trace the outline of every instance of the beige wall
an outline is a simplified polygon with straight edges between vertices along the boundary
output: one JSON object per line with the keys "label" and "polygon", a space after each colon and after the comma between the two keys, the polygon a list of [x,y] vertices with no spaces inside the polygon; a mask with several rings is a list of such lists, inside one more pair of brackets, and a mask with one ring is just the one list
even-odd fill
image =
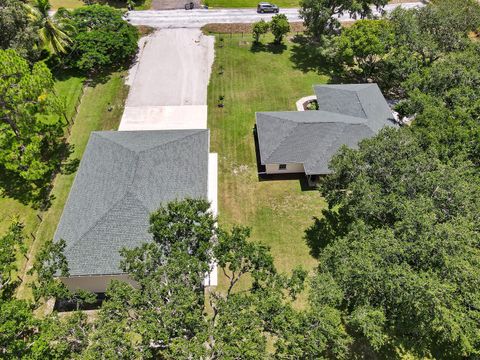
{"label": "beige wall", "polygon": [[303,164],[299,163],[290,163],[285,165],[288,167],[284,170],[279,170],[279,164],[266,164],[266,173],[269,174],[274,174],[295,173],[305,173]]}
{"label": "beige wall", "polygon": [[[124,273],[123,275],[109,275],[87,276],[58,277],[66,286],[71,292],[79,289],[97,293],[104,293],[112,280],[126,282],[137,288],[137,283]],[[211,272],[207,274],[204,280],[204,286],[217,286],[217,264],[213,263],[211,266]]]}
{"label": "beige wall", "polygon": [[121,275],[82,276],[60,277],[60,280],[65,284],[68,289],[72,291],[80,289],[86,290],[91,292],[104,293],[112,280],[116,280],[126,282],[136,287],[137,285],[135,281],[131,279],[125,274]]}

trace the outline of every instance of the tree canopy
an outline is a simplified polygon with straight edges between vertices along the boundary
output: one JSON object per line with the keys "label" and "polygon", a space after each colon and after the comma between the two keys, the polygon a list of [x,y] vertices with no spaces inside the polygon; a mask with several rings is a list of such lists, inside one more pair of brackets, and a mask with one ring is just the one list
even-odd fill
{"label": "tree canopy", "polygon": [[0,0],[0,32],[2,35],[0,38],[0,49],[14,49],[21,55],[32,61],[38,60],[40,53],[38,46],[38,36],[37,29],[33,26],[29,17],[29,12],[27,7],[22,1],[14,0]]}
{"label": "tree canopy", "polygon": [[300,3],[300,15],[302,18],[308,34],[318,41],[322,35],[331,34],[339,29],[340,24],[335,15],[341,15],[347,13],[354,18],[366,18],[371,16],[372,12],[371,6],[381,7],[387,4],[389,0],[360,0],[356,1],[344,0],[302,0]]}
{"label": "tree canopy", "polygon": [[2,173],[2,188],[11,194],[24,195],[26,199],[32,199],[40,196],[51,176],[61,165],[62,155],[67,149],[63,136],[64,116],[63,118],[64,105],[60,98],[55,95],[53,87],[53,78],[47,66],[42,62],[35,63],[32,67],[20,56],[13,50],[0,50],[0,105],[0,150],[0,166]]}
{"label": "tree canopy", "polygon": [[65,54],[72,41],[67,33],[68,31],[73,32],[73,28],[69,27],[67,22],[63,21],[64,19],[56,14],[52,16],[50,15],[51,5],[49,0],[36,0],[33,6],[30,7],[30,14],[34,25],[38,30],[39,39],[43,48],[51,54]]}
{"label": "tree canopy", "polygon": [[390,50],[393,44],[393,36],[389,22],[382,20],[359,20],[350,27],[343,30],[340,36],[336,37],[332,44],[335,48],[336,58],[356,73],[366,82],[374,72],[379,62]]}
{"label": "tree canopy", "polygon": [[[362,141],[357,150],[344,147],[335,155],[330,164],[333,173],[321,181],[321,190],[329,206],[306,232],[306,240],[320,264],[312,286],[312,296],[319,305],[328,301],[339,312],[353,343],[350,350],[365,356],[391,357],[400,350],[420,357],[457,358],[478,356],[480,349],[477,336],[480,312],[476,304],[480,301],[478,265],[480,261],[479,245],[480,179],[478,168],[478,142],[480,131],[478,96],[480,55],[478,44],[469,40],[466,34],[473,25],[461,20],[467,8],[474,15],[478,5],[467,2],[463,5],[446,0],[434,2],[423,9],[396,10],[388,21],[393,30],[393,45],[376,70],[378,78],[387,81],[393,78],[402,89],[398,94],[404,97],[397,106],[399,113],[413,118],[411,125],[397,129],[384,129],[375,137]],[[440,13],[461,23],[450,24],[443,19],[441,24],[452,31],[444,37],[433,25],[425,25],[426,20]],[[400,66],[390,73],[394,64]],[[362,49],[357,49],[354,54],[361,54]],[[352,30],[345,30],[340,37]]]}
{"label": "tree canopy", "polygon": [[76,30],[71,36],[73,44],[73,48],[72,65],[83,71],[96,72],[113,68],[120,68],[137,53],[138,31],[136,28],[125,21],[122,17],[122,12],[109,6],[95,5],[91,5],[76,9],[68,15],[71,21],[70,25]]}

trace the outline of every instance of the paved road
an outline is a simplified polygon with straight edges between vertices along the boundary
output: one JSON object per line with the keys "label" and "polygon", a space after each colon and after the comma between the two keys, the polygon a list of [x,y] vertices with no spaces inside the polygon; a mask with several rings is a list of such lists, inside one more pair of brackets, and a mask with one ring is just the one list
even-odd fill
{"label": "paved road", "polygon": [[[255,9],[221,9],[213,10],[198,9],[194,10],[179,10],[157,11],[153,10],[143,11],[131,11],[126,16],[127,20],[134,25],[145,25],[157,28],[198,28],[210,23],[252,23],[263,19],[268,20],[274,15],[270,14],[257,14]],[[280,12],[286,15],[290,22],[302,21],[299,16],[298,9],[283,9]],[[416,2],[411,3],[393,4],[385,6],[384,10],[389,13],[398,6],[409,8],[422,6],[422,3]],[[351,20],[348,14],[339,17],[340,20],[345,21]],[[381,13],[374,8],[374,14],[378,15]]]}

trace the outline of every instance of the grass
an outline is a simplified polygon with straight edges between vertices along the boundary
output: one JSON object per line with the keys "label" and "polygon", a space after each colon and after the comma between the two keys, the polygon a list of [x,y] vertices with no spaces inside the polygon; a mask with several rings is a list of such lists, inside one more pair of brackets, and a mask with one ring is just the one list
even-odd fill
{"label": "grass", "polygon": [[[225,8],[256,8],[258,3],[261,1],[257,0],[203,0],[203,4],[207,5],[214,8],[218,7]],[[275,0],[271,2],[282,8],[292,8],[299,7],[299,0]]]}
{"label": "grass", "polygon": [[[71,157],[80,159],[84,151],[90,135],[90,131],[101,130],[116,130],[118,126],[123,110],[124,102],[128,93],[128,89],[124,84],[123,73],[115,73],[104,83],[88,86],[85,89],[75,122],[71,129],[71,134],[69,137],[69,143],[74,145],[74,151]],[[59,174],[54,181],[54,187],[52,193],[55,198],[47,212],[41,215],[43,220],[39,225],[36,234],[36,239],[30,247],[29,252],[29,262],[27,265],[27,270],[31,265],[37,252],[48,240],[53,238],[54,233],[62,212],[75,176],[75,174],[66,175],[64,174]],[[31,294],[30,288],[26,285],[33,279],[28,275],[24,275],[24,280],[17,290],[17,296],[20,298],[29,298]]]}
{"label": "grass", "polygon": [[73,9],[81,7],[85,5],[85,3],[81,0],[50,0],[51,5],[53,9],[57,9],[63,7],[67,9]]}
{"label": "grass", "polygon": [[[299,180],[258,181],[256,157],[253,133],[256,111],[295,110],[295,102],[300,98],[313,93],[312,85],[327,82],[330,78],[312,71],[304,72],[297,70],[291,60],[293,43],[287,42],[286,49],[266,47],[272,51],[251,52],[250,47],[250,38],[243,38],[239,35],[225,36],[223,47],[217,35],[216,44],[216,56],[208,91],[208,119],[211,132],[211,151],[219,153],[219,224],[228,227],[237,222],[252,227],[252,241],[258,241],[270,246],[277,267],[280,271],[287,272],[299,265],[311,270],[316,263],[303,239],[304,230],[312,223],[312,216],[320,216],[325,203],[318,191],[303,191]],[[225,108],[217,107],[218,98],[223,94],[224,98]],[[221,290],[225,285],[225,279],[220,277],[219,282]]]}
{"label": "grass", "polygon": [[[33,241],[33,236],[36,232],[40,224],[40,218],[37,216],[38,212],[29,205],[25,205],[14,199],[5,197],[0,197],[0,234],[4,234],[8,228],[13,217],[17,217],[25,225],[26,243],[27,247],[30,247]],[[82,91],[83,81],[83,77],[69,76],[63,74],[56,77],[55,84],[55,92],[60,96],[64,97],[65,101],[67,118],[71,119],[74,113],[76,104],[77,104]],[[25,266],[26,258],[20,255],[18,256],[17,263],[18,268],[21,269]]]}

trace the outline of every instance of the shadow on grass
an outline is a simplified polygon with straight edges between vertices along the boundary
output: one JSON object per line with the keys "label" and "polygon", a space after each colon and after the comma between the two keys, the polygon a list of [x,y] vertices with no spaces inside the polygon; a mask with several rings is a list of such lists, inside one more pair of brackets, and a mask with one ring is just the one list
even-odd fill
{"label": "shadow on grass", "polygon": [[281,54],[287,49],[286,45],[282,43],[280,44],[272,43],[264,44],[260,42],[253,42],[250,49],[251,53],[267,52],[275,54]]}
{"label": "shadow on grass", "polygon": [[271,174],[259,173],[258,177],[260,181],[268,181],[272,182],[276,181],[297,180],[300,182],[301,191],[318,191],[318,187],[309,185],[306,175],[303,173],[299,173],[277,174]]}
{"label": "shadow on grass", "polygon": [[0,195],[14,199],[25,205],[30,205],[32,208],[44,211],[50,207],[54,197],[51,193],[53,186],[53,180],[58,173],[70,174],[76,171],[79,163],[78,159],[68,159],[73,151],[73,147],[63,137],[59,142],[48,154],[42,154],[43,160],[47,159],[52,166],[41,178],[34,180],[28,180],[22,177],[18,172],[10,170],[0,166],[0,172],[2,175],[0,178]]}
{"label": "shadow on grass", "polygon": [[338,213],[338,212],[331,209],[323,209],[321,218],[317,217],[313,218],[313,224],[305,230],[305,240],[310,249],[310,253],[314,258],[318,258],[321,252],[326,246],[339,237],[346,235],[348,226],[348,221],[346,221],[345,217]]}
{"label": "shadow on grass", "polygon": [[52,186],[50,182],[45,179],[33,182],[30,182],[22,178],[17,174],[0,167],[0,171],[2,175],[0,178],[0,196],[14,199],[25,205],[30,205],[33,209],[44,210],[48,209],[55,197],[51,193]]}
{"label": "shadow on grass", "polygon": [[304,35],[295,35],[292,40],[293,45],[290,51],[291,53],[290,59],[294,66],[294,68],[304,72],[314,71],[320,74],[330,75],[330,83],[338,83],[347,82],[353,80],[345,72],[342,66],[338,64],[338,63],[327,58],[322,53],[322,43],[314,42]]}

